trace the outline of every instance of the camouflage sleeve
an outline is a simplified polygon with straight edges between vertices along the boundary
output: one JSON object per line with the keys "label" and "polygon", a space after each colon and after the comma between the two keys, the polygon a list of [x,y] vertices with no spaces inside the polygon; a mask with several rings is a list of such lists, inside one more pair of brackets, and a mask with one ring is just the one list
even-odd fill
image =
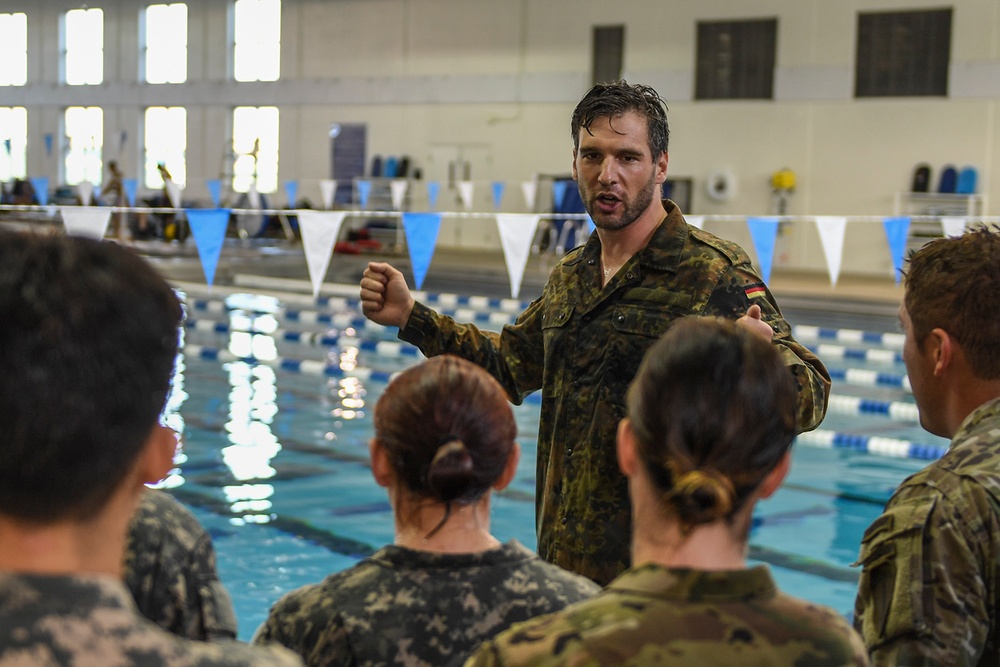
{"label": "camouflage sleeve", "polygon": [[216,566],[216,556],[210,535],[206,531],[199,539],[191,553],[190,565],[187,569],[190,613],[187,618],[188,629],[186,636],[213,640],[225,638],[237,638],[238,624],[233,604],[228,591],[219,579]]}
{"label": "camouflage sleeve", "polygon": [[502,333],[483,331],[472,324],[460,324],[448,316],[439,314],[422,304],[416,303],[405,327],[400,330],[398,338],[415,345],[428,357],[448,353],[457,355],[484,368],[499,381],[515,404],[520,404],[525,396],[541,387],[543,363],[543,348],[541,326],[542,309],[540,299],[534,302],[519,316],[514,324],[504,326]]}
{"label": "camouflage sleeve", "polygon": [[760,305],[762,318],[773,330],[773,340],[794,377],[798,393],[798,412],[797,423],[799,432],[815,429],[825,417],[831,386],[831,379],[828,371],[818,357],[794,339],[790,326],[781,313],[773,296],[762,280],[749,265],[740,264],[722,276],[711,296],[704,314],[736,319],[745,314],[753,304]]}
{"label": "camouflage sleeve", "polygon": [[334,667],[355,664],[354,655],[342,617],[338,614],[329,617],[325,615],[313,617],[311,605],[300,600],[293,592],[276,603],[265,622],[258,628],[251,640],[252,645],[262,646],[278,644],[300,655],[309,667]]}
{"label": "camouflage sleeve", "polygon": [[885,512],[868,528],[863,537],[858,564],[863,567],[855,609],[855,626],[865,641],[874,665],[900,665],[936,667],[952,667],[978,664],[988,636],[990,611],[986,608],[987,592],[967,531],[975,528],[952,507],[946,498],[922,485],[902,502],[891,500]]}

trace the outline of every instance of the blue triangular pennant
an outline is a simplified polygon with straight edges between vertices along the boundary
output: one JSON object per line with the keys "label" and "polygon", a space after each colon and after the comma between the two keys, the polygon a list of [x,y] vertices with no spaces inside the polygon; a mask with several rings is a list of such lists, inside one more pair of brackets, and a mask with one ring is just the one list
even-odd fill
{"label": "blue triangular pennant", "polygon": [[212,285],[218,261],[228,225],[231,209],[184,209],[196,244],[208,285]]}
{"label": "blue triangular pennant", "polygon": [[421,289],[428,268],[433,256],[440,227],[441,213],[403,213],[402,219],[415,282],[416,289]]}
{"label": "blue triangular pennant", "polygon": [[357,183],[357,188],[359,197],[360,207],[364,209],[367,205],[372,185],[371,181],[367,180],[359,180]]}
{"label": "blue triangular pennant", "polygon": [[505,183],[502,181],[493,181],[492,186],[493,200],[494,208],[498,210],[500,209],[505,187]]}
{"label": "blue triangular pennant", "polygon": [[887,217],[883,219],[883,224],[891,255],[894,269],[894,277],[897,284],[900,280],[903,266],[903,261],[906,249],[911,218],[907,216],[901,216],[899,217]]}
{"label": "blue triangular pennant", "polygon": [[205,184],[213,203],[213,204],[217,209],[220,205],[221,199],[221,181],[218,179],[206,179]]}
{"label": "blue triangular pennant", "polygon": [[287,201],[288,208],[295,208],[295,203],[297,199],[298,184],[298,180],[289,180],[284,183],[285,190]]}
{"label": "blue triangular pennant", "polygon": [[136,202],[137,189],[138,185],[138,180],[134,178],[127,178],[122,180],[122,184],[126,197],[129,206],[134,207]]}
{"label": "blue triangular pennant", "polygon": [[436,208],[438,198],[440,190],[440,183],[437,181],[428,181],[426,185],[427,191],[428,201],[430,208]]}
{"label": "blue triangular pennant", "polygon": [[553,208],[557,211],[559,211],[562,205],[567,187],[567,181],[563,180],[556,180],[552,182]]}
{"label": "blue triangular pennant", "polygon": [[48,193],[49,181],[48,177],[41,176],[43,177],[34,177],[30,178],[30,182],[35,193],[36,198],[41,206],[47,205],[49,192]]}
{"label": "blue triangular pennant", "polygon": [[760,267],[761,278],[768,283],[772,267],[775,244],[779,222],[777,217],[748,217],[747,222],[752,240],[754,244]]}

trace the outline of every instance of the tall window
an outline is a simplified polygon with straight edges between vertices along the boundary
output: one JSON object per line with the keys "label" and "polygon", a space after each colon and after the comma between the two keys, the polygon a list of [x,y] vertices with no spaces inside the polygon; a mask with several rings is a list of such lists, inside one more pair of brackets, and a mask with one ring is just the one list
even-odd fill
{"label": "tall window", "polygon": [[63,65],[65,82],[70,85],[97,85],[103,83],[104,37],[104,18],[102,9],[76,9],[68,11],[65,16],[63,39]]}
{"label": "tall window", "polygon": [[915,96],[947,96],[952,12],[951,8],[939,10],[873,13],[859,13],[858,22],[855,92],[856,97]]}
{"label": "tall window", "polygon": [[173,83],[184,83],[187,79],[188,11],[186,3],[152,4],[145,9],[142,32],[145,42],[143,52],[145,81],[152,84]]}
{"label": "tall window", "polygon": [[281,8],[280,0],[236,0],[234,7],[234,77],[236,81],[244,82],[253,81],[275,81],[279,79],[280,71],[280,30]]}
{"label": "tall window", "polygon": [[624,37],[624,26],[594,26],[592,37],[592,84],[613,82],[620,79],[623,65]]}
{"label": "tall window", "polygon": [[16,86],[25,85],[27,80],[27,26],[26,13],[0,13],[0,70],[0,85],[7,86]]}
{"label": "tall window", "polygon": [[258,192],[273,192],[277,190],[278,182],[278,160],[279,116],[278,107],[236,107],[233,113],[233,149],[235,156],[233,171],[233,190],[237,192],[247,192],[251,183],[256,182]]}
{"label": "tall window", "polygon": [[699,22],[697,26],[697,63],[695,99],[773,99],[773,80],[774,76],[777,28],[777,19]]}
{"label": "tall window", "polygon": [[99,107],[68,107],[65,113],[65,134],[68,142],[65,160],[65,182],[72,185],[85,181],[97,184],[102,182],[103,116],[103,110]]}
{"label": "tall window", "polygon": [[8,181],[12,179],[26,177],[27,114],[25,107],[0,107],[0,153],[0,181]]}
{"label": "tall window", "polygon": [[186,109],[182,107],[150,107],[145,110],[144,131],[144,185],[154,190],[163,187],[163,180],[156,165],[164,163],[173,181],[182,186],[186,181],[186,161],[185,157],[187,133],[186,120]]}

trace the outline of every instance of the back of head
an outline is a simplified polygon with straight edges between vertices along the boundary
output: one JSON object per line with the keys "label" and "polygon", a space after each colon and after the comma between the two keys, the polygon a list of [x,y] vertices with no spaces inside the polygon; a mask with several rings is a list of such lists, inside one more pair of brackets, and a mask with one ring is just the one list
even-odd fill
{"label": "back of head", "polygon": [[997,313],[1000,303],[1000,229],[981,226],[961,236],[938,239],[930,242],[910,256],[905,277],[905,306],[911,321],[915,341],[919,346],[930,331],[936,328],[944,329],[961,345],[973,373],[981,379],[1000,380],[1000,318]]}
{"label": "back of head", "polygon": [[152,267],[130,251],[116,245],[73,237],[3,233],[0,240],[0,388],[0,513],[23,521],[45,523],[68,518],[86,518],[96,513],[127,474],[157,421],[166,400],[177,351],[181,309],[176,295]]}
{"label": "back of head", "polygon": [[682,530],[723,519],[730,520],[744,505],[790,447],[795,433],[796,395],[793,377],[772,344],[730,321],[707,318],[690,318],[679,321],[647,352],[628,393],[628,415],[636,437],[638,455],[659,495],[664,513],[679,520]]}
{"label": "back of head", "polygon": [[499,383],[480,367],[454,356],[441,355],[402,372],[388,386],[376,405],[374,412],[375,438],[386,451],[396,476],[413,495],[447,504],[453,503],[466,504],[478,500],[501,475],[514,447],[516,424],[507,396]]}
{"label": "back of head", "polygon": [[580,130],[589,131],[592,124],[597,120],[603,118],[614,118],[628,112],[634,112],[646,119],[648,130],[648,143],[654,160],[668,151],[669,131],[665,103],[653,88],[640,84],[632,85],[624,81],[597,84],[586,93],[574,110],[571,121],[571,131],[575,149],[579,147]]}

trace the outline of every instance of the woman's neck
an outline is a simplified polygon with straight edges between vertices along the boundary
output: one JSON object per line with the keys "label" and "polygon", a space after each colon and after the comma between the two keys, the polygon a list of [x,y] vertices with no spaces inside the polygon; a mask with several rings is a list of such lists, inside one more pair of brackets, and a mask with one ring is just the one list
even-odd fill
{"label": "woman's neck", "polygon": [[496,548],[502,543],[490,534],[489,507],[489,498],[487,494],[474,504],[464,505],[453,504],[445,521],[446,509],[444,504],[424,499],[417,499],[399,503],[395,515],[395,545],[412,549],[440,553],[474,553]]}
{"label": "woman's neck", "polygon": [[648,563],[653,563],[672,568],[686,568],[702,570],[733,570],[746,568],[746,542],[735,537],[733,527],[722,520],[712,523],[694,527],[685,534],[681,533],[679,525],[671,523],[659,530],[639,530],[633,535],[632,562],[633,567]]}

